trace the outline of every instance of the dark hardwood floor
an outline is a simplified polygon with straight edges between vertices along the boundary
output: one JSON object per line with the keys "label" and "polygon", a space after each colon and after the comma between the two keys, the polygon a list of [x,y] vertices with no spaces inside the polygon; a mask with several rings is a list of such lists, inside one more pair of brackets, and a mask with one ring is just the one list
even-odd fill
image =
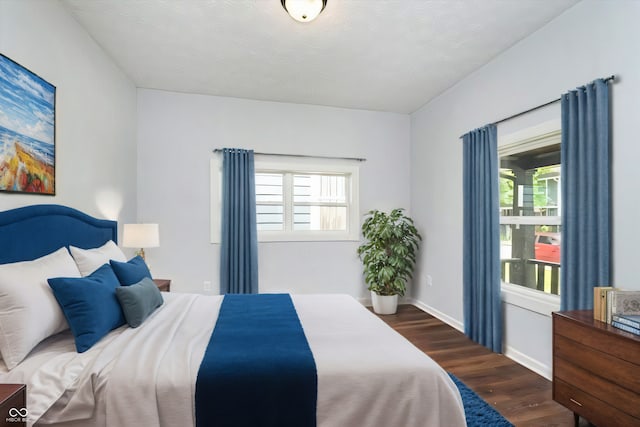
{"label": "dark hardwood floor", "polygon": [[[397,314],[379,317],[437,362],[446,370],[460,379],[516,426],[574,426],[573,413],[552,400],[552,383],[546,379],[506,357],[492,352],[484,347],[469,340],[464,334],[412,305],[400,305]],[[589,425],[581,419],[581,426]]]}

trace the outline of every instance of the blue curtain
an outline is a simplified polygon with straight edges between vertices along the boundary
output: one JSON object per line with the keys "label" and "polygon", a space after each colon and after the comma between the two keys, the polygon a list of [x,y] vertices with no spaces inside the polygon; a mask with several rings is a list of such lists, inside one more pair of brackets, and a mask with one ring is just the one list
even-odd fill
{"label": "blue curtain", "polygon": [[220,269],[220,294],[226,294],[231,293],[235,294],[258,293],[258,267],[255,182],[254,154],[252,150],[234,149],[225,148],[222,151],[223,159],[221,238]]}
{"label": "blue curtain", "polygon": [[498,353],[502,352],[502,316],[500,290],[499,191],[497,143],[497,129],[495,125],[489,125],[483,128],[475,130],[463,136],[464,161],[463,184],[464,225],[463,230],[463,301],[465,334],[475,341]]}
{"label": "blue curtain", "polygon": [[605,80],[599,79],[590,84],[565,94],[561,97],[562,121],[562,140],[561,145],[562,167],[562,205],[561,280],[561,310],[589,309],[593,307],[593,286],[608,286],[610,282],[610,183],[609,153],[610,137],[609,88]]}

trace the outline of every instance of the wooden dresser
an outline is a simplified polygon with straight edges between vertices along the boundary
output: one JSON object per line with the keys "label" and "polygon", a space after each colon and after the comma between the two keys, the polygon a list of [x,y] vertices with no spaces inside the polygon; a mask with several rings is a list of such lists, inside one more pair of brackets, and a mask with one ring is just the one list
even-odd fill
{"label": "wooden dresser", "polygon": [[579,415],[599,427],[614,426],[640,426],[640,337],[618,329],[593,319],[592,310],[553,312],[553,399],[575,412],[576,424]]}

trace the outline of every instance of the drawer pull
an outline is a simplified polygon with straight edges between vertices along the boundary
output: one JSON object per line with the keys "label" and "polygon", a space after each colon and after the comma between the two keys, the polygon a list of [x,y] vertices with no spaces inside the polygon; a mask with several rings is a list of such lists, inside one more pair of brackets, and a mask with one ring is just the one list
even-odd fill
{"label": "drawer pull", "polygon": [[571,398],[570,397],[570,401],[579,406],[582,407],[583,405],[579,402]]}

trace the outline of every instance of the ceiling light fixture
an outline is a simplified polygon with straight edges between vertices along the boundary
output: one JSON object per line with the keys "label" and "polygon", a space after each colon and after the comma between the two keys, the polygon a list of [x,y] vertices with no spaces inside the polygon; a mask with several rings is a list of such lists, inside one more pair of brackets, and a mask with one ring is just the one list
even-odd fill
{"label": "ceiling light fixture", "polygon": [[326,6],[327,0],[280,0],[283,7],[292,18],[300,22],[309,22],[313,20],[323,11]]}

